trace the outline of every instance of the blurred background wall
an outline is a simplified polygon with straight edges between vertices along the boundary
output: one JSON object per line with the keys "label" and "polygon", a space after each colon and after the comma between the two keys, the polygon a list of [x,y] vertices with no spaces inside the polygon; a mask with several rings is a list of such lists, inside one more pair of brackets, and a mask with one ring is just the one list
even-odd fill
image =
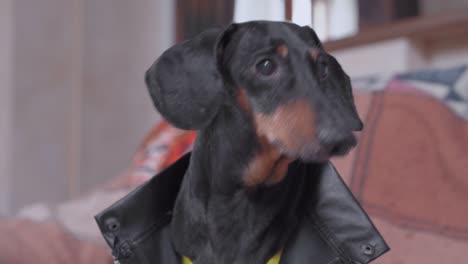
{"label": "blurred background wall", "polygon": [[115,0],[84,1],[78,0],[2,0],[0,6],[0,70],[2,85],[0,92],[0,212],[11,211],[34,201],[58,202],[74,196],[115,175],[129,164],[133,152],[142,138],[154,122],[159,118],[152,106],[144,84],[144,73],[159,53],[174,42],[173,0],[145,0],[137,1]]}
{"label": "blurred background wall", "polygon": [[12,10],[13,0],[2,0],[0,3],[0,32],[1,36],[0,47],[0,78],[1,82],[0,91],[0,213],[5,213],[9,205],[10,198],[9,187],[9,156],[9,147],[11,115],[11,111],[10,100],[12,88],[12,66],[11,62],[12,41]]}

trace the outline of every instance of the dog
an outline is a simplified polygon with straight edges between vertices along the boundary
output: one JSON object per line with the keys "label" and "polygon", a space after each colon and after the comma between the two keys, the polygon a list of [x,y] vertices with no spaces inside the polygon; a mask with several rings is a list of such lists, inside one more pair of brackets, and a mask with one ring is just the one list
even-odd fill
{"label": "dog", "polygon": [[225,29],[214,29],[203,32],[194,38],[176,45],[164,52],[146,73],[146,83],[155,106],[164,118],[178,128],[198,131],[189,165],[176,200],[170,228],[172,243],[178,253],[191,259],[196,263],[265,263],[286,245],[298,222],[301,214],[301,198],[308,190],[303,187],[304,176],[287,173],[295,162],[323,163],[333,156],[344,155],[357,144],[354,132],[362,130],[363,125],[355,107],[349,78],[335,58],[326,52],[315,32],[308,26],[303,27],[287,22],[254,21],[230,25]]}

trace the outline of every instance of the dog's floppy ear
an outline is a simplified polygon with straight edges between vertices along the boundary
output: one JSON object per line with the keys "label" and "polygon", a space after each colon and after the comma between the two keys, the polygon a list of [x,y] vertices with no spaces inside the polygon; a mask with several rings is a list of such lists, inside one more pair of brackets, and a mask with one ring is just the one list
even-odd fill
{"label": "dog's floppy ear", "polygon": [[187,130],[198,130],[208,125],[215,116],[224,98],[224,80],[218,68],[218,56],[223,56],[223,50],[226,44],[226,35],[230,34],[230,30],[213,29],[201,33],[194,38],[172,47],[163,53],[147,72],[145,77],[147,86],[154,104],[157,109],[168,122],[179,128]]}
{"label": "dog's floppy ear", "polygon": [[314,47],[321,48],[323,48],[323,46],[315,31],[310,27],[308,26],[302,26],[301,28],[301,32],[302,36],[306,39],[306,42],[310,45]]}

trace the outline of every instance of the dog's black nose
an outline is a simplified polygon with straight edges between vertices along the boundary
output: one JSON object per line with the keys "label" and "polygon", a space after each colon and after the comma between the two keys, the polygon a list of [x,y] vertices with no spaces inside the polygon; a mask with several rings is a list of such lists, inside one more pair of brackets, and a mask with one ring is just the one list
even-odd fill
{"label": "dog's black nose", "polygon": [[353,125],[352,128],[353,131],[362,131],[363,129],[363,125],[362,121],[358,119]]}

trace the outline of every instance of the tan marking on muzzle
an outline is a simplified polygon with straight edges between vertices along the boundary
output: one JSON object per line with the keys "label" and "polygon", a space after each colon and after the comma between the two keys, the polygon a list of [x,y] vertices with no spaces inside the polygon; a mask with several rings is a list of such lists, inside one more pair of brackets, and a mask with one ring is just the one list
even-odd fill
{"label": "tan marking on muzzle", "polygon": [[270,143],[275,142],[279,143],[289,151],[294,152],[299,151],[303,145],[312,143],[316,137],[316,117],[309,103],[303,100],[292,102],[278,108],[276,111],[269,115],[259,114],[255,114],[255,121],[257,128],[258,135],[265,135]]}
{"label": "tan marking on muzzle", "polygon": [[[276,142],[291,152],[298,152],[304,144],[308,144],[315,140],[316,134],[315,119],[315,115],[312,111],[310,105],[306,101],[302,100],[289,103],[280,107],[274,112],[268,115],[256,113],[252,113],[258,139],[260,144],[260,148],[254,157],[249,163],[243,177],[246,186],[253,187],[261,184],[270,185],[275,184],[283,180],[287,172],[288,164],[292,161],[290,157],[286,157]],[[245,92],[241,92],[241,97],[246,96]],[[249,105],[246,109],[250,109]]]}
{"label": "tan marking on muzzle", "polygon": [[288,164],[292,161],[287,158],[282,156],[280,150],[275,146],[269,143],[267,139],[263,136],[259,136],[260,144],[260,149],[249,163],[246,170],[243,178],[244,182],[247,187],[254,187],[263,184],[268,185],[272,185],[277,183],[281,181],[287,173]]}
{"label": "tan marking on muzzle", "polygon": [[243,181],[247,187],[254,187],[262,184],[269,185],[275,184],[281,181],[287,173],[288,164],[292,161],[286,157],[282,156],[279,147],[271,144],[265,135],[258,134],[258,125],[251,110],[248,96],[244,88],[239,87],[236,99],[241,109],[252,117],[253,124],[257,130],[257,138],[260,146],[252,159],[248,163],[243,176]]}

